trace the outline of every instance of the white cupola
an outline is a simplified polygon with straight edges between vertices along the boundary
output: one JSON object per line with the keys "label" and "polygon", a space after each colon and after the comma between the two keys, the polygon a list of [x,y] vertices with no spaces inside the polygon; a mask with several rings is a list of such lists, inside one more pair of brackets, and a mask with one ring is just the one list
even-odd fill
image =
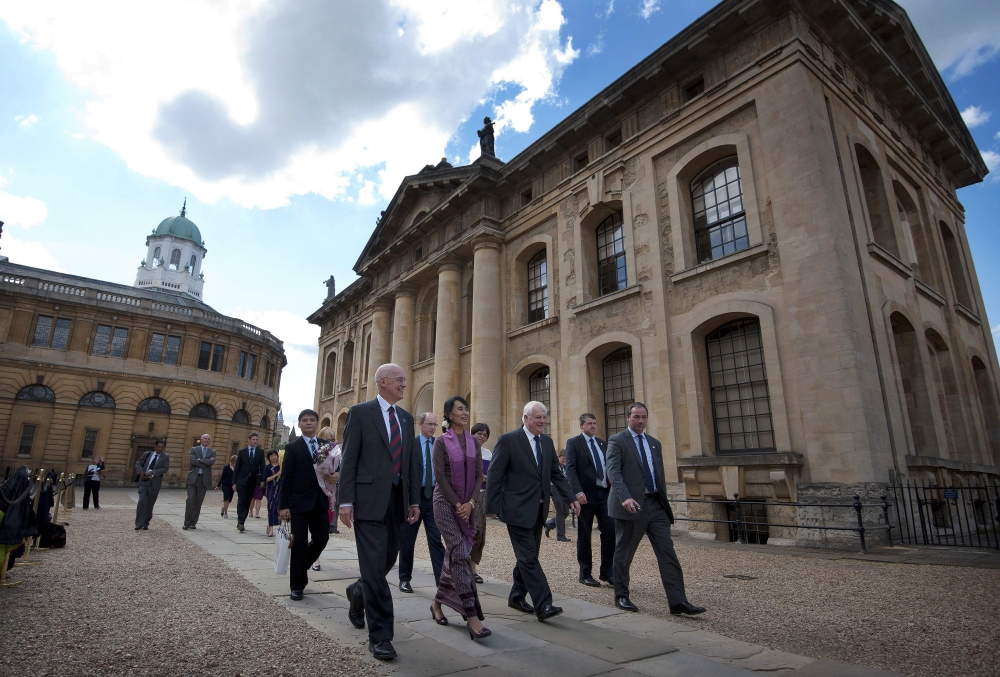
{"label": "white cupola", "polygon": [[165,218],[146,238],[147,253],[138,270],[134,286],[138,288],[155,288],[187,294],[198,300],[202,300],[203,284],[202,262],[207,252],[198,227],[186,217],[186,198],[179,216]]}

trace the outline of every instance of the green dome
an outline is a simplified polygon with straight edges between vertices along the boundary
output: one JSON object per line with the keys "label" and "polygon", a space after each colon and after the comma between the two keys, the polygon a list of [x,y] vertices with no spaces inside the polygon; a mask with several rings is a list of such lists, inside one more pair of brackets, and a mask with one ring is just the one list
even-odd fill
{"label": "green dome", "polygon": [[179,216],[169,217],[163,220],[153,232],[153,236],[170,236],[191,241],[201,246],[203,242],[200,231],[194,222],[186,218],[186,200]]}

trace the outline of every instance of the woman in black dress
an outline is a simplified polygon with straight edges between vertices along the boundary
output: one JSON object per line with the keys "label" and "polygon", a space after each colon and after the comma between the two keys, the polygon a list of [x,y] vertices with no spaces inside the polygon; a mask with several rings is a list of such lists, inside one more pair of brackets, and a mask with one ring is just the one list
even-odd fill
{"label": "woman in black dress", "polygon": [[234,492],[232,488],[234,481],[234,469],[237,458],[237,455],[232,455],[229,464],[224,467],[219,482],[215,488],[216,491],[222,489],[224,501],[221,513],[221,517],[228,518],[228,508],[232,500]]}
{"label": "woman in black dress", "polygon": [[268,516],[267,537],[273,537],[273,527],[280,524],[278,504],[278,494],[280,487],[280,482],[281,472],[279,464],[279,453],[275,450],[270,450],[267,455],[268,462],[264,469],[264,477],[266,494],[267,498]]}

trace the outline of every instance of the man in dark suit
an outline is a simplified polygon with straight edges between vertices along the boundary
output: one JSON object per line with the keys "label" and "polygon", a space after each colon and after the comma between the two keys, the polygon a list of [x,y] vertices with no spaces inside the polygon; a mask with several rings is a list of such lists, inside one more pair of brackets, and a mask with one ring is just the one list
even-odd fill
{"label": "man in dark suit", "polygon": [[616,607],[626,611],[639,611],[629,598],[629,571],[634,555],[643,535],[647,535],[656,557],[661,578],[667,597],[671,614],[702,614],[706,609],[688,603],[685,592],[682,571],[673,546],[670,530],[674,517],[668,502],[662,458],[662,447],[658,440],[644,433],[648,414],[645,404],[636,401],[628,408],[628,428],[609,439],[607,457],[608,473],[611,483],[608,501],[609,514],[616,520],[616,540],[613,569]]}
{"label": "man in dark suit", "polygon": [[296,601],[304,599],[304,587],[308,584],[308,569],[318,558],[329,540],[329,503],[326,493],[320,488],[314,466],[317,452],[328,441],[316,438],[319,414],[309,408],[301,412],[298,419],[301,435],[286,446],[282,464],[282,473],[279,491],[279,516],[281,520],[290,520],[292,541],[290,561],[290,598]]}
{"label": "man in dark suit", "polygon": [[252,433],[248,439],[248,447],[241,449],[237,452],[237,459],[234,470],[234,479],[233,490],[238,493],[238,500],[237,513],[238,517],[237,528],[241,532],[245,530],[244,523],[249,513],[254,491],[259,485],[263,472],[265,461],[265,452],[258,447],[258,433]]}
{"label": "man in dark suit", "polygon": [[610,485],[607,475],[606,441],[597,437],[597,419],[593,413],[584,413],[579,417],[581,434],[567,441],[567,476],[571,487],[581,505],[577,536],[577,555],[579,566],[579,581],[585,585],[599,587],[601,583],[592,577],[592,552],[591,539],[593,522],[596,517],[600,536],[600,560],[599,579],[612,584],[612,569],[615,545],[615,525],[608,512],[608,496]]}
{"label": "man in dark suit", "polygon": [[423,522],[436,583],[439,583],[445,550],[441,535],[434,518],[432,495],[436,483],[432,462],[432,453],[436,423],[436,417],[432,412],[422,413],[418,418],[420,434],[414,439],[412,453],[418,460],[420,483],[420,514],[416,523],[403,524],[399,560],[399,589],[405,593],[413,593],[411,584],[415,545],[421,522]]}
{"label": "man in dark suit", "polygon": [[139,482],[138,493],[139,497],[135,521],[135,530],[147,530],[152,514],[163,480],[163,475],[169,470],[169,456],[165,451],[165,440],[157,440],[154,445],[154,449],[146,452],[135,462],[135,469]]}
{"label": "man in dark suit", "polygon": [[[507,602],[510,607],[526,613],[535,613],[541,622],[562,613],[563,609],[552,605],[552,594],[538,559],[543,526],[547,518],[550,490],[553,485],[578,515],[580,507],[571,493],[568,482],[560,470],[553,442],[544,432],[547,422],[547,409],[543,403],[532,401],[525,405],[522,418],[523,426],[500,437],[494,450],[487,477],[487,515],[497,515],[506,524],[517,562],[513,572],[513,585]],[[529,592],[534,606],[524,599]]]}
{"label": "man in dark suit", "polygon": [[216,451],[210,446],[212,437],[206,433],[201,436],[200,445],[196,445],[190,448],[189,453],[190,468],[186,479],[187,497],[183,529],[195,529],[206,493],[212,486],[212,466],[216,461]]}
{"label": "man in dark suit", "polygon": [[367,617],[369,633],[368,650],[378,659],[391,660],[397,655],[391,643],[393,636],[393,607],[390,589],[386,577],[398,557],[401,531],[405,523],[413,524],[419,519],[421,483],[417,456],[411,452],[415,421],[410,414],[395,405],[403,396],[407,382],[402,368],[392,363],[381,365],[374,374],[378,393],[375,399],[351,407],[346,421],[339,487],[341,520],[348,529],[354,526],[361,579],[347,587],[350,621],[358,628],[363,628]]}

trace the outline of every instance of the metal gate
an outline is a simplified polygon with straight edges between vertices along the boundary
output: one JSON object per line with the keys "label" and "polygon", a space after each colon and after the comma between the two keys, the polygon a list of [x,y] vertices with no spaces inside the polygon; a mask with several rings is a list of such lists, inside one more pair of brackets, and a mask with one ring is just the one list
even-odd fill
{"label": "metal gate", "polygon": [[900,540],[906,544],[976,547],[1000,549],[1000,485],[977,487],[944,486],[893,479],[889,487]]}

